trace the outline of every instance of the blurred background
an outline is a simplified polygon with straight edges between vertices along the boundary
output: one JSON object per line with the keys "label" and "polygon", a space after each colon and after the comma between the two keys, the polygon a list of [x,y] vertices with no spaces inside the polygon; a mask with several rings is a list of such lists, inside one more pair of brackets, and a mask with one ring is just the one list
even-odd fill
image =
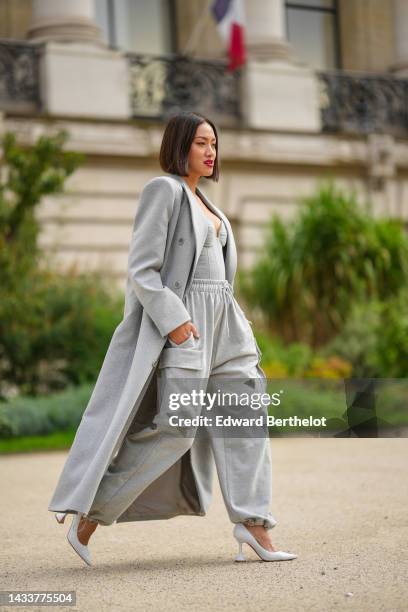
{"label": "blurred background", "polygon": [[[188,0],[0,0],[0,248],[0,434],[8,449],[12,439],[30,434],[47,435],[49,447],[68,444],[88,399],[113,332],[122,317],[128,249],[139,193],[148,179],[162,173],[157,158],[165,122],[177,110],[191,110],[207,114],[219,128],[220,182],[201,180],[201,187],[232,223],[238,250],[237,292],[254,327],[265,373],[271,378],[304,377],[342,381],[347,376],[408,378],[408,2],[404,0],[233,0],[229,2]],[[395,391],[401,416],[405,409],[406,388]],[[299,408],[303,393],[301,389],[293,400]],[[321,398],[322,415],[331,398]],[[235,24],[235,43],[231,43],[231,23]]]}

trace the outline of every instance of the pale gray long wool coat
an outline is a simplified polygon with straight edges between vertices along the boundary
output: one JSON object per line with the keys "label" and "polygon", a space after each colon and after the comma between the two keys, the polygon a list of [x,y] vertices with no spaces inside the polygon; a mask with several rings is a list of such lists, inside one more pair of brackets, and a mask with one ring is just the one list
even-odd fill
{"label": "pale gray long wool coat", "polygon": [[[124,317],[114,332],[91,397],[83,415],[48,509],[52,511],[76,511],[88,513],[103,475],[120,447],[127,432],[140,430],[149,425],[157,412],[156,395],[156,381],[157,365],[169,332],[191,318],[182,301],[193,277],[196,264],[206,236],[206,225],[200,223],[198,205],[187,183],[179,175],[171,174],[153,178],[145,186],[141,194],[135,218],[129,252]],[[211,496],[213,469],[212,457],[207,439],[198,435],[188,452],[143,491],[116,522],[170,518],[182,514],[203,516],[207,511]],[[227,217],[197,188],[206,205],[224,221],[228,235],[224,250],[226,279],[233,285],[237,264],[237,252],[231,227]]]}

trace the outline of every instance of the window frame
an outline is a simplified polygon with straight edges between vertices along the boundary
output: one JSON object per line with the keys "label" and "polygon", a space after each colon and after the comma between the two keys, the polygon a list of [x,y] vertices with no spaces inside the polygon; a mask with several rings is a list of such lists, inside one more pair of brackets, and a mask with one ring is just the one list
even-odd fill
{"label": "window frame", "polygon": [[[107,31],[108,37],[107,44],[109,49],[116,50],[122,50],[127,53],[132,51],[118,46],[116,31],[115,0],[106,0],[107,14]],[[169,17],[169,27],[170,25],[169,37],[171,49],[170,53],[172,54],[177,52],[177,21],[176,0],[167,0]]]}
{"label": "window frame", "polygon": [[285,5],[285,19],[286,37],[289,41],[288,35],[289,31],[288,9],[299,9],[305,11],[323,13],[328,13],[333,15],[334,27],[333,29],[334,33],[334,38],[333,42],[334,46],[334,51],[335,65],[333,70],[342,70],[342,64],[340,36],[339,9],[339,0],[333,0],[333,6],[331,7],[313,6],[299,3],[294,0],[285,0],[284,7]]}

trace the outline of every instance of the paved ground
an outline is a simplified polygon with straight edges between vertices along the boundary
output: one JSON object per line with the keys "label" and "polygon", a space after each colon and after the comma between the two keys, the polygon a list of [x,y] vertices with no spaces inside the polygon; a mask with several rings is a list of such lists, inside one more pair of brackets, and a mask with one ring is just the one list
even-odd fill
{"label": "paved ground", "polygon": [[[0,588],[4,590],[77,590],[77,608],[48,607],[44,609],[73,609],[89,612],[142,610],[215,611],[231,610],[254,611],[317,611],[348,610],[370,612],[408,610],[408,479],[408,439],[336,439],[299,438],[272,440],[274,478],[273,485],[274,501],[272,510],[279,523],[271,532],[276,547],[298,553],[299,558],[286,562],[263,563],[245,544],[248,561],[240,564],[232,562],[237,550],[217,482],[211,507],[207,517],[179,517],[166,521],[148,521],[99,527],[91,540],[93,567],[85,566],[64,538],[69,525],[58,525],[47,506],[65,457],[63,452],[7,456],[0,459],[2,514],[0,526],[2,569]],[[45,610],[37,606],[30,609]]]}

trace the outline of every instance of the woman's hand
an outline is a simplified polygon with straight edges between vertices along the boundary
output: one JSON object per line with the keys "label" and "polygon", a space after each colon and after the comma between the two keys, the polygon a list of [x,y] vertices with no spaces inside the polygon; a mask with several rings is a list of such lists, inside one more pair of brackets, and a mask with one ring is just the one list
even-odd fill
{"label": "woman's hand", "polygon": [[171,340],[177,344],[180,344],[186,340],[190,335],[192,330],[194,337],[199,338],[199,334],[197,329],[191,321],[187,321],[170,332],[169,332],[168,336]]}

